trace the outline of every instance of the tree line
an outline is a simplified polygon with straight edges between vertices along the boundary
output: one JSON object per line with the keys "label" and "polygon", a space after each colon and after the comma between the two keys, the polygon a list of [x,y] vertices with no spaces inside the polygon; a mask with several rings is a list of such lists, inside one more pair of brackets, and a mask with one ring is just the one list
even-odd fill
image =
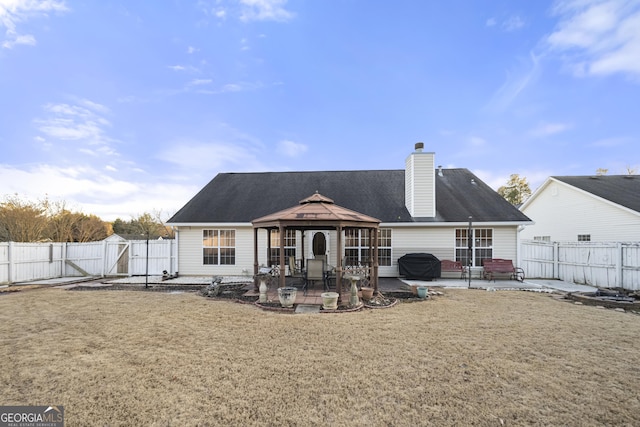
{"label": "tree line", "polygon": [[35,201],[25,200],[16,195],[5,197],[0,204],[0,241],[27,242],[88,242],[102,240],[115,233],[126,238],[136,237],[155,239],[160,237],[167,238],[173,238],[173,230],[162,222],[159,214],[144,213],[127,221],[119,218],[112,222],[104,221],[95,215],[72,211],[64,201],[53,202],[47,199]]}

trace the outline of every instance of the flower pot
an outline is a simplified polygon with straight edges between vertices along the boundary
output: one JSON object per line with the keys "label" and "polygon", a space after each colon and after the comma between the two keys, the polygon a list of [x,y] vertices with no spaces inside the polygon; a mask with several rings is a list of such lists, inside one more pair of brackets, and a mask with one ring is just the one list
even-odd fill
{"label": "flower pot", "polygon": [[373,296],[374,289],[370,287],[362,287],[361,290],[362,299],[365,301],[369,301]]}
{"label": "flower pot", "polygon": [[417,294],[419,298],[425,298],[427,297],[428,289],[429,288],[422,286],[420,286],[416,288]]}
{"label": "flower pot", "polygon": [[287,308],[292,307],[295,302],[297,293],[297,289],[294,287],[282,287],[278,289],[278,294],[279,300],[282,306]]}
{"label": "flower pot", "polygon": [[337,309],[337,305],[339,294],[336,292],[326,292],[321,294],[321,295],[323,302],[323,309],[328,310],[335,310]]}

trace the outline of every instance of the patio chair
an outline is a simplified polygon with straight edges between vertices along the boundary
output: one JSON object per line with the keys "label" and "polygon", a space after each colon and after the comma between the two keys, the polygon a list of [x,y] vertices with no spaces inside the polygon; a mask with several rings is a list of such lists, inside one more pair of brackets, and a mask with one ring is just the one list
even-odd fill
{"label": "patio chair", "polygon": [[289,256],[288,261],[289,273],[290,277],[295,278],[299,278],[302,282],[304,279],[304,273],[301,266],[301,262],[300,260],[296,260],[294,256]]}
{"label": "patio chair", "polygon": [[324,261],[316,259],[307,259],[306,270],[304,277],[304,284],[303,289],[304,295],[306,295],[309,287],[310,282],[312,284],[318,281],[322,281],[324,286],[326,286],[325,279],[325,272]]}

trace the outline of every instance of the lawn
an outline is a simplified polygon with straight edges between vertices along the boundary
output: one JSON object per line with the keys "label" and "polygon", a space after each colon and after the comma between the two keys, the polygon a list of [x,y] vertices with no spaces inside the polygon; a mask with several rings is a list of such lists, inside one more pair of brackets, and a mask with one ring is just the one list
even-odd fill
{"label": "lawn", "polygon": [[197,295],[131,291],[71,291],[40,289],[0,295],[0,405],[64,405],[67,426],[185,426],[194,425],[277,426],[556,425],[640,425],[640,316],[571,303],[545,294],[514,291],[444,290],[444,295],[423,302],[401,303],[390,309],[367,310],[355,313],[292,315],[261,311],[251,305],[205,299]]}

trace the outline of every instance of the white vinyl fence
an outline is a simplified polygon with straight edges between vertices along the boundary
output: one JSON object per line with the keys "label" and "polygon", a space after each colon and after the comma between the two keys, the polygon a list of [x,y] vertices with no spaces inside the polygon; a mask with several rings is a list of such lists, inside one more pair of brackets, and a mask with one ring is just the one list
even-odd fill
{"label": "white vinyl fence", "polygon": [[85,243],[26,243],[8,242],[0,243],[0,283],[13,283],[61,277],[88,276],[130,276],[145,275],[148,270],[148,275],[160,275],[165,270],[172,275],[177,269],[177,245],[175,240],[161,240],[135,241],[105,241]]}
{"label": "white vinyl fence", "polygon": [[520,263],[525,272],[527,278],[535,278],[558,279],[570,282],[605,288],[623,288],[629,290],[640,290],[640,242],[623,243],[619,242],[559,242],[551,243],[526,240],[521,242]]}

